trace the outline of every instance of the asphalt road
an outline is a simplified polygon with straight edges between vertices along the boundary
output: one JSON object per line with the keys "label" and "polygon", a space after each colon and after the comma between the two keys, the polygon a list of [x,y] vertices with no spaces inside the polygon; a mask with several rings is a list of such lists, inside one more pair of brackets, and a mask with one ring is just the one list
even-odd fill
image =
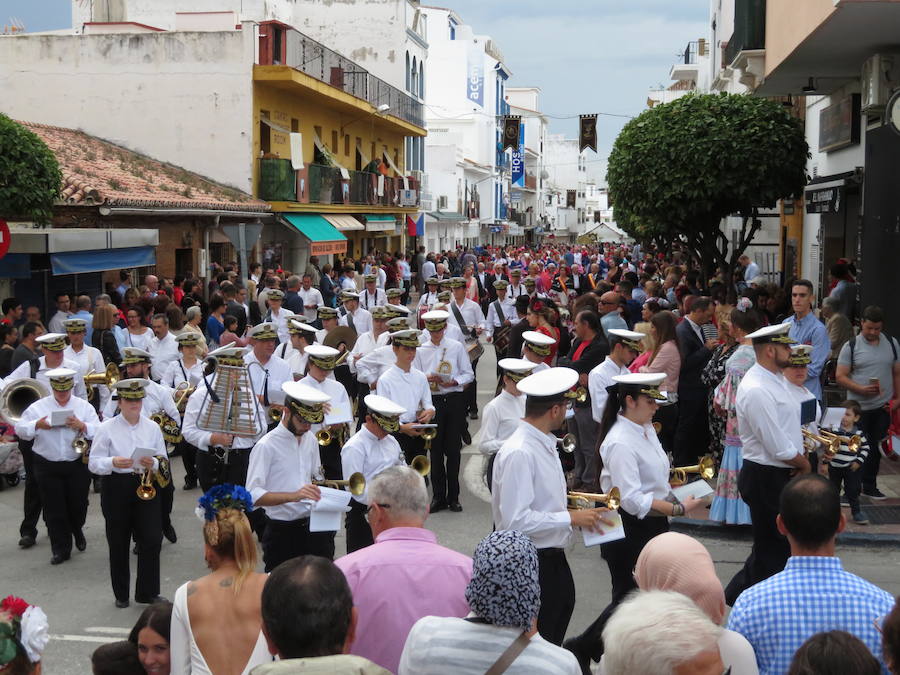
{"label": "asphalt road", "polygon": [[[13,593],[41,606],[49,617],[52,638],[44,656],[45,672],[64,675],[90,673],[89,654],[101,643],[124,638],[144,607],[133,603],[128,609],[116,610],[109,580],[107,550],[98,495],[92,495],[85,533],[89,544],[85,553],[74,552],[70,562],[51,567],[49,543],[43,528],[36,546],[24,552],[17,545],[23,491],[21,486],[0,492],[0,598]],[[474,438],[472,446],[464,448],[463,467],[462,513],[441,512],[429,518],[426,526],[435,531],[441,544],[470,555],[478,541],[492,530],[488,490],[481,479],[483,460],[477,449],[477,421],[469,423]],[[179,458],[173,462],[177,490],[172,518],[179,537],[176,545],[163,541],[161,594],[172,599],[177,586],[205,573],[200,523],[192,512],[200,491],[182,492],[183,472]],[[568,631],[573,635],[589,625],[609,601],[609,577],[598,547],[587,549],[577,538],[569,547],[568,556],[578,588],[577,605]],[[900,594],[900,553],[897,549],[853,547],[838,551],[846,568],[896,595]],[[742,564],[749,551],[748,542],[701,537],[714,559],[720,578],[726,583]],[[479,366],[479,400],[481,406],[493,396],[495,367],[492,348],[488,346]],[[340,553],[345,550],[343,532],[339,532],[335,549]]]}

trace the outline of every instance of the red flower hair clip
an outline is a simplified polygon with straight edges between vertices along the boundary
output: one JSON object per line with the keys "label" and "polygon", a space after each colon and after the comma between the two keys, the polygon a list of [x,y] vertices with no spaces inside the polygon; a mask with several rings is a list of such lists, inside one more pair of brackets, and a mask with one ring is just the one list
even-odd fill
{"label": "red flower hair clip", "polygon": [[29,607],[29,603],[22,599],[12,595],[8,595],[0,604],[0,611],[6,612],[14,617],[21,618],[24,613]]}
{"label": "red flower hair clip", "polygon": [[531,305],[532,311],[537,312],[543,311],[544,307],[544,303],[539,300],[534,300]]}

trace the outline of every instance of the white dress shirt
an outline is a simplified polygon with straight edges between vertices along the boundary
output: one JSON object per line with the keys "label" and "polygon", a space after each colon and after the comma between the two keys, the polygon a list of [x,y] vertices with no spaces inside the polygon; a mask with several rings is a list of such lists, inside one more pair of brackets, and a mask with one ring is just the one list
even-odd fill
{"label": "white dress shirt", "polygon": [[393,346],[386,344],[376,348],[356,361],[355,363],[357,376],[358,381],[367,384],[371,387],[377,382],[387,369],[396,364],[396,357],[393,351]]}
{"label": "white dress shirt", "polygon": [[[142,416],[149,418],[153,414],[163,411],[180,425],[181,416],[174,402],[174,390],[149,380],[149,384],[145,388],[145,394],[141,411]],[[116,416],[118,408],[118,401],[116,397],[110,397],[102,411],[104,421]]]}
{"label": "white dress shirt", "polygon": [[[296,291],[302,302],[303,308],[303,314],[307,320],[311,322],[316,320],[317,316],[317,308],[324,305],[323,298],[319,289],[312,286],[307,290],[302,288]],[[315,305],[314,309],[308,309],[306,305]]]}
{"label": "white dress shirt", "polygon": [[[307,431],[299,439],[280,423],[256,444],[250,454],[246,487],[255,503],[265,494],[271,492],[293,492],[319,478],[320,457],[318,444],[313,431]],[[280,521],[292,521],[309,517],[311,508],[307,500],[263,507],[268,518]]]}
{"label": "white dress shirt", "polygon": [[289,341],[288,323],[287,322],[290,317],[295,316],[292,311],[282,307],[277,313],[272,310],[269,313],[268,318],[275,326],[279,341],[284,342]]}
{"label": "white dress shirt", "polygon": [[244,354],[243,359],[247,366],[254,394],[263,397],[264,387],[267,391],[269,404],[282,404],[284,400],[284,393],[282,389],[282,384],[293,380],[293,374],[287,362],[273,354],[265,365],[261,364],[252,350]]}
{"label": "white dress shirt", "polygon": [[[360,472],[365,478],[367,486],[376,475],[393,466],[400,465],[405,465],[405,459],[399,443],[392,435],[388,434],[380,440],[363,425],[344,445],[341,450],[341,460],[344,480],[348,480],[353,473]],[[351,498],[364,505],[369,505],[367,488],[361,495]]]}
{"label": "white dress shirt", "polygon": [[432,277],[436,276],[436,266],[434,262],[430,260],[425,260],[422,265],[421,274],[423,280],[426,280]]}
{"label": "white dress shirt", "polygon": [[373,293],[366,288],[360,294],[359,302],[361,307],[368,310],[376,306],[387,304],[387,297],[385,291],[380,287],[376,287]]}
{"label": "white dress shirt", "polygon": [[308,354],[299,351],[299,350],[295,350],[288,356],[287,363],[291,371],[294,380],[298,380],[306,374],[308,361]]}
{"label": "white dress shirt", "polygon": [[[81,374],[84,376],[92,372],[103,373],[106,368],[102,354],[99,350],[91,346],[83,345],[81,351],[77,352],[73,349],[72,345],[68,345],[64,351],[64,359],[73,361],[78,363]],[[112,394],[106,385],[97,385],[99,396],[100,409],[102,409]]]}
{"label": "white dress shirt", "polygon": [[515,285],[511,284],[508,287],[508,291],[507,296],[515,301],[516,298],[521,295],[528,295],[527,291],[524,285],[520,283],[519,285]]}
{"label": "white dress shirt", "polygon": [[539,430],[524,419],[497,452],[493,469],[492,506],[493,520],[497,530],[517,530],[528,536],[536,548],[560,548],[566,545],[572,532],[571,521],[567,508],[566,482],[558,455],[556,438]]}
{"label": "white dress shirt", "polygon": [[161,384],[169,388],[174,389],[184,382],[188,382],[190,386],[195,387],[203,379],[204,365],[203,360],[197,359],[192,367],[187,367],[184,362],[180,357],[178,360],[171,364],[162,379]]}
{"label": "white dress shirt", "polygon": [[757,363],[749,369],[739,384],[735,404],[744,460],[770,466],[789,467],[787,462],[803,452],[802,434],[800,424],[800,405],[788,389],[787,382],[781,374],[772,372]]}
{"label": "white dress shirt", "polygon": [[49,321],[48,326],[48,332],[55,333],[66,333],[65,325],[62,323],[71,317],[71,313],[58,310]]}
{"label": "white dress shirt", "polygon": [[427,291],[422,294],[417,304],[417,310],[421,309],[422,307],[426,307],[430,310],[432,306],[438,302],[438,292],[433,292]]}
{"label": "white dress shirt", "polygon": [[[466,298],[461,306],[456,303],[455,299],[451,300],[448,310],[450,316],[448,324],[453,323],[467,336],[471,335],[472,329],[477,327],[484,328],[485,322],[485,317],[478,303]],[[463,319],[465,325],[460,325],[455,313],[454,307],[458,310]]]}
{"label": "white dress shirt", "polygon": [[437,346],[430,340],[418,348],[416,356],[412,366],[427,375],[437,374],[440,361],[447,361],[451,366],[451,372],[442,376],[458,381],[456,385],[451,387],[439,386],[437,394],[444,395],[455,392],[461,392],[466,384],[474,380],[474,375],[469,357],[462,343],[445,336]]}
{"label": "white dress shirt", "polygon": [[[498,300],[490,303],[488,307],[488,312],[485,327],[485,334],[490,337],[498,328],[502,327],[504,321],[508,320],[511,325],[518,323],[519,319],[515,307],[515,301],[507,296],[504,300]],[[497,314],[496,307],[498,301],[500,303],[502,316]]]}
{"label": "white dress shirt", "polygon": [[36,422],[47,416],[47,422],[51,423],[50,416],[53,411],[69,410],[79,420],[85,423],[86,429],[84,436],[89,439],[93,438],[100,423],[93,406],[86,401],[73,395],[65,405],[59,405],[52,394],[36,401],[24,411],[19,422],[15,427],[16,435],[23,440],[34,440],[33,451],[48,461],[71,461],[80,458],[71,445],[78,433],[66,426],[56,426],[49,429],[36,429]]}
{"label": "white dress shirt", "polygon": [[348,312],[339,317],[338,323],[342,326],[349,326],[348,316],[352,316],[354,329],[358,335],[372,330],[372,318],[370,313],[362,307],[358,307],[356,311],[352,313]]}
{"label": "white dress shirt", "polygon": [[592,417],[597,423],[601,421],[608,397],[607,387],[614,384],[613,376],[629,374],[628,368],[619,366],[608,355],[605,360],[591,370],[588,377],[588,389],[591,401]]}
{"label": "white dress shirt", "polygon": [[[159,426],[148,418],[142,411],[137,424],[131,425],[121,414],[101,423],[94,437],[90,452],[88,468],[92,474],[107,475],[113,473],[131,474],[137,467],[119,468],[113,466],[113,458],[118,456],[130,458],[137,448],[153,449],[155,456],[167,457],[165,443]],[[155,460],[153,468],[158,468],[158,464]]]}
{"label": "white dress shirt", "polygon": [[174,336],[171,332],[167,332],[161,340],[154,336],[151,341],[147,350],[151,356],[151,372],[154,380],[159,382],[167,371],[170,364],[178,360],[181,354]]}
{"label": "white dress shirt", "polygon": [[665,499],[671,490],[669,483],[670,467],[668,458],[651,424],[640,426],[620,414],[600,447],[600,453],[603,463],[600,479],[601,490],[606,494],[614,487],[619,489],[621,496],[621,509],[642,520],[650,510],[653,499]]}
{"label": "white dress shirt", "polygon": [[353,349],[351,354],[347,359],[347,363],[351,372],[355,375],[357,374],[357,361],[374,351],[378,347],[386,345],[390,335],[389,331],[384,331],[376,338],[371,330],[359,335]]}
{"label": "white dress shirt", "polygon": [[391,365],[381,376],[378,380],[378,395],[385,397],[404,408],[406,412],[400,415],[400,423],[416,422],[417,411],[434,409],[429,384],[424,373],[414,368],[406,372],[396,365]]}
{"label": "white dress shirt", "polygon": [[[331,397],[330,404],[333,409],[340,406],[350,410],[350,402],[348,393],[345,387],[334,378],[326,377],[321,383],[311,375],[307,375],[299,381]],[[328,426],[324,423],[311,425],[311,432],[314,433]]]}
{"label": "white dress shirt", "polygon": [[[205,452],[211,444],[211,436],[214,431],[202,429],[197,426],[198,422],[205,417],[207,407],[213,403],[209,396],[206,384],[201,382],[194,393],[189,397],[185,410],[182,426],[182,433],[186,441],[200,450]],[[257,435],[253,436],[235,436],[230,447],[234,449],[245,449],[253,447],[257,440],[265,434],[268,423],[263,407],[259,403],[251,391],[251,404],[255,406]],[[215,392],[215,381],[221,373],[217,372],[205,378]],[[223,428],[215,431],[230,433]],[[281,395],[283,401],[283,391]]]}
{"label": "white dress shirt", "polygon": [[[456,324],[448,321],[444,333],[444,338],[454,340],[460,342],[461,344],[465,344],[466,338]],[[420,332],[419,341],[421,345],[431,341],[431,335],[426,329]]]}
{"label": "white dress shirt", "polygon": [[514,433],[525,413],[525,395],[515,396],[504,389],[501,393],[484,406],[480,431],[480,451],[486,455],[494,455],[508,438]]}
{"label": "white dress shirt", "polygon": [[[46,373],[50,370],[57,368],[67,368],[76,371],[75,382],[73,390],[74,395],[86,400],[88,394],[82,377],[86,374],[82,371],[79,363],[64,357],[61,364],[52,368],[48,367],[44,356],[39,356],[38,367],[34,378],[45,386],[48,392],[52,390]],[[30,361],[24,361],[6,378],[0,384],[0,391],[16,380],[22,378],[31,378]]]}

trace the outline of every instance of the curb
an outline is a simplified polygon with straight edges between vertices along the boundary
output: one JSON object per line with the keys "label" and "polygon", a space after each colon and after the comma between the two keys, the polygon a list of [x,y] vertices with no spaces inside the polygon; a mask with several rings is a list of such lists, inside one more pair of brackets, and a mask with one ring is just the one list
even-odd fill
{"label": "curb", "polygon": [[[671,520],[672,530],[688,534],[713,536],[723,539],[739,541],[748,541],[752,539],[750,526],[730,526],[714,521],[678,517]],[[843,546],[866,547],[893,547],[900,548],[900,534],[845,532],[837,535],[837,544]]]}

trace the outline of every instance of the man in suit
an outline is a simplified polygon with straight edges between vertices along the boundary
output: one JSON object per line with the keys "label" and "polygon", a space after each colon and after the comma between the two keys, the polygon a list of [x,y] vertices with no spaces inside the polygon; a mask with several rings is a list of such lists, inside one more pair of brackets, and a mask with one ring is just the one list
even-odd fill
{"label": "man in suit", "polygon": [[676,335],[682,359],[678,387],[679,416],[674,439],[674,459],[676,466],[692,465],[696,463],[698,457],[706,453],[709,443],[708,418],[708,389],[701,380],[701,374],[717,344],[717,339],[705,339],[700,327],[711,322],[714,310],[713,302],[707,297],[699,297],[693,302],[690,312],[676,328]]}
{"label": "man in suit", "polygon": [[261,316],[258,304],[253,301],[248,299],[248,292],[246,287],[240,286],[237,290],[237,294],[236,299],[244,308],[248,318],[248,326],[254,326],[261,322]]}
{"label": "man in suit", "polygon": [[242,304],[237,301],[237,288],[233,283],[225,281],[220,285],[220,289],[226,301],[226,309],[225,314],[230,315],[235,317],[238,323],[236,334],[239,336],[243,336],[247,326],[247,314]]}
{"label": "man in suit", "polygon": [[487,314],[487,309],[490,302],[496,299],[496,293],[493,287],[493,283],[495,279],[493,275],[486,271],[484,263],[477,263],[477,272],[475,276],[479,287],[479,302],[484,313]]}
{"label": "man in suit", "polygon": [[519,321],[513,325],[510,331],[509,342],[506,354],[507,358],[521,358],[524,342],[523,333],[527,331],[532,330],[529,324],[525,319],[526,317],[530,299],[527,295],[521,295],[515,299],[515,306]]}
{"label": "man in suit", "polygon": [[[575,316],[574,327],[575,338],[567,355],[558,359],[558,366],[569,367],[579,373],[579,386],[588,391],[588,377],[591,370],[605,360],[610,351],[609,344],[602,330],[598,314],[590,309],[583,309]],[[574,418],[569,423],[569,431],[576,433],[577,445],[574,457],[575,466],[574,471],[575,482],[573,489],[595,492],[599,486],[599,476],[597,464],[597,455],[595,447],[598,425],[593,419],[591,402],[589,395],[586,402],[574,402]]]}
{"label": "man in suit", "polygon": [[[286,290],[282,306],[295,314],[304,314],[303,301],[299,295],[299,291],[301,287],[301,281],[300,277],[296,275],[291,275],[286,281]],[[310,277],[310,283],[312,284],[312,277]]]}

